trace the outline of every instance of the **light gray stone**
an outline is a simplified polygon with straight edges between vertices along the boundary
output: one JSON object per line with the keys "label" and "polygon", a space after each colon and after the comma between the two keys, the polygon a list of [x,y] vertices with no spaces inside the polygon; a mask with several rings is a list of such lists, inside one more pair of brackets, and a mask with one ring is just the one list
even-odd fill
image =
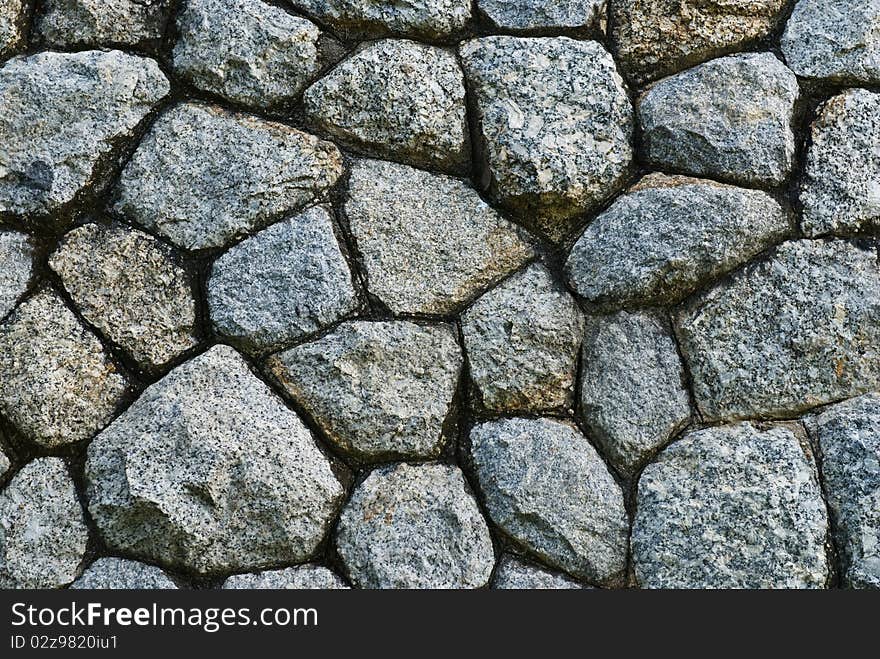
{"label": "light gray stone", "polygon": [[342,325],[317,341],[292,348],[270,359],[269,368],[284,388],[315,421],[338,449],[357,458],[368,461],[402,458],[436,458],[447,439],[444,426],[451,412],[462,364],[462,356],[454,327],[445,324],[423,325],[403,321],[385,322],[353,321]]}
{"label": "light gray stone", "polygon": [[511,555],[503,555],[494,575],[491,585],[492,589],[538,590],[582,589],[586,587],[567,576],[538,567]]}
{"label": "light gray stone", "polygon": [[11,466],[10,460],[0,447],[0,480],[4,477],[9,470]]}
{"label": "light gray stone", "polygon": [[0,107],[17,109],[0,115],[0,142],[3,146],[0,162],[0,214],[30,217],[54,213],[68,206],[87,191],[98,191],[106,185],[118,148],[132,138],[138,125],[169,91],[169,83],[154,60],[114,51],[85,51],[74,53],[45,52],[12,58],[0,68]]}
{"label": "light gray stone", "polygon": [[872,393],[827,408],[814,421],[814,430],[822,455],[821,468],[826,497],[833,522],[836,543],[844,562],[842,581],[849,588],[880,588],[880,394]]}
{"label": "light gray stone", "polygon": [[376,469],[357,487],[342,514],[336,533],[336,548],[351,579],[362,588],[445,589],[482,588],[489,581],[495,560],[488,528],[458,467],[439,464],[406,465],[398,464]]}
{"label": "light gray stone", "polygon": [[762,431],[748,423],[707,429],[691,433],[662,452],[656,461],[646,468],[639,482],[637,508],[632,539],[633,560],[636,580],[644,588],[823,588],[829,576],[825,545],[827,517],[812,456],[807,455],[798,438],[789,428],[775,427]]}
{"label": "light gray stone", "polygon": [[145,390],[139,399],[90,444],[85,469],[90,512],[109,547],[146,561],[201,574],[255,570],[309,559],[324,537],[342,501],[344,490],[304,424],[268,387],[253,375],[244,361],[231,347],[218,346],[182,365]]}
{"label": "light gray stone", "polygon": [[744,185],[781,185],[792,169],[796,147],[792,124],[795,104],[799,96],[797,77],[771,53],[745,53],[716,59],[656,83],[639,99],[639,111],[646,159],[653,165],[699,176],[709,176]]}
{"label": "light gray stone", "polygon": [[611,55],[598,42],[556,38],[524,38],[497,36],[466,41],[461,47],[461,56],[477,109],[480,158],[483,170],[483,184],[495,200],[537,226],[553,240],[560,240],[568,233],[575,218],[594,209],[616,191],[628,173],[632,157],[633,109]]}
{"label": "light gray stone", "polygon": [[53,290],[45,289],[20,304],[0,327],[0,410],[28,439],[42,447],[52,449],[91,438],[111,420],[126,391],[127,381],[110,360],[96,337],[84,327]]}
{"label": "light gray stone", "polygon": [[21,47],[26,37],[24,26],[27,7],[24,0],[6,0],[0,7],[0,58],[6,57]]}
{"label": "light gray stone", "polygon": [[799,76],[826,81],[872,84],[880,83],[880,0],[799,0],[788,21],[780,44],[789,65]]}
{"label": "light gray stone", "polygon": [[629,522],[624,506],[623,493],[596,451],[572,424],[556,420],[513,418],[479,424],[470,433],[470,454],[487,510],[495,524],[517,543],[544,562],[597,585],[618,585],[622,581],[626,565]]}
{"label": "light gray stone", "polygon": [[570,286],[589,302],[612,308],[634,305],[668,304],[680,301],[702,285],[738,267],[792,233],[791,221],[776,200],[764,192],[733,187],[705,180],[651,173],[590,223],[575,245],[566,263],[565,270]]}
{"label": "light gray stone", "polygon": [[590,436],[598,442],[610,463],[623,475],[631,477],[656,450],[668,442],[675,433],[687,424],[691,417],[689,397],[684,384],[684,372],[676,345],[664,321],[649,312],[630,313],[622,311],[612,315],[588,317],[583,349],[579,414]]}
{"label": "light gray stone", "polygon": [[880,140],[880,94],[858,89],[852,89],[832,98],[822,106],[811,130],[804,177],[801,184],[800,199],[803,207],[802,228],[805,234],[815,236],[831,233],[845,234],[873,230],[880,226],[880,150],[876,147]]}
{"label": "light gray stone", "polygon": [[574,300],[553,278],[549,271],[541,265],[533,264],[482,296],[462,314],[462,332],[475,394],[484,408],[497,412],[568,410],[573,404],[577,357],[583,333],[583,315]]}
{"label": "light gray stone", "polygon": [[453,171],[466,169],[470,158],[463,75],[454,54],[438,48],[404,40],[385,40],[368,44],[311,86],[304,94],[304,109],[312,125],[334,139],[374,155],[407,162],[411,164]]}
{"label": "light gray stone", "polygon": [[79,578],[69,588],[74,589],[97,590],[101,589],[126,590],[177,589],[177,585],[160,568],[131,560],[116,558],[100,558],[90,565]]}
{"label": "light gray stone", "polygon": [[0,230],[0,319],[4,318],[12,309],[26,291],[32,279],[34,264],[34,246],[29,237],[25,234],[16,231]]}
{"label": "light gray stone", "polygon": [[791,0],[611,0],[610,7],[611,40],[616,55],[630,78],[639,83],[667,75],[709,59],[744,47],[769,35],[783,18]]}
{"label": "light gray stone", "polygon": [[247,350],[260,351],[280,347],[319,330],[353,312],[359,304],[349,267],[337,241],[330,212],[319,206],[265,229],[229,250],[214,263],[208,283],[207,297],[212,323],[217,332],[241,345]]}
{"label": "light gray stone", "polygon": [[330,24],[343,38],[354,39],[381,37],[392,35],[407,36],[430,40],[445,40],[453,37],[465,29],[471,18],[471,0],[405,0],[401,2],[386,2],[374,0],[290,0],[292,5],[323,23]]}
{"label": "light gray stone", "polygon": [[604,26],[607,0],[477,0],[478,7],[495,27],[515,31],[572,29],[596,31]]}
{"label": "light gray stone", "polygon": [[266,589],[323,590],[348,589],[348,587],[340,577],[325,567],[314,565],[302,565],[295,567],[279,570],[257,573],[234,575],[228,578],[223,585],[223,589],[259,590]]}
{"label": "light gray stone", "polygon": [[171,250],[150,235],[126,228],[87,224],[66,234],[49,260],[49,265],[58,275],[83,317],[146,369],[154,370],[162,367],[196,345],[196,306],[192,281],[184,269],[177,263]]}
{"label": "light gray stone", "polygon": [[285,125],[194,103],[183,103],[172,108],[159,117],[126,166],[117,187],[118,198],[114,206],[115,211],[188,250],[219,247],[304,207],[335,184],[343,169],[341,155],[334,145]]}
{"label": "light gray stone", "polygon": [[456,179],[389,162],[364,160],[354,163],[345,201],[345,210],[366,272],[368,289],[395,313],[447,314],[456,312],[481,289],[498,281],[518,268],[534,254],[516,226],[506,221],[470,187]]}
{"label": "light gray stone", "polygon": [[173,51],[174,69],[193,86],[240,104],[270,110],[295,101],[320,69],[319,43],[320,31],[313,23],[260,0],[187,0],[177,20],[179,36]]}
{"label": "light gray stone", "polygon": [[85,553],[88,539],[88,531],[83,518],[83,512],[67,468],[61,459],[49,457],[35,460],[22,468],[0,494],[0,588],[31,589],[58,588],[71,582],[76,576]]}
{"label": "light gray stone", "polygon": [[801,240],[784,243],[770,258],[750,265],[728,281],[691,300],[677,318],[683,353],[689,364],[697,404],[706,420],[764,417],[788,418],[815,407],[880,388],[880,276],[876,248],[862,248],[845,241],[821,241]]}
{"label": "light gray stone", "polygon": [[87,45],[105,45],[112,44],[139,47],[155,47],[162,38],[168,17],[174,3],[170,0],[42,0],[36,23],[36,32],[43,46],[66,48]]}

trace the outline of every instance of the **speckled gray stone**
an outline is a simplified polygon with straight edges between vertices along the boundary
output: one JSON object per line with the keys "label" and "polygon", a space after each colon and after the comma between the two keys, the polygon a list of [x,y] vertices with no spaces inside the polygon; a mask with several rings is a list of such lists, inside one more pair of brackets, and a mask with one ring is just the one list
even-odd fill
{"label": "speckled gray stone", "polygon": [[370,461],[398,458],[430,458],[438,456],[446,440],[445,424],[450,414],[462,364],[462,356],[454,327],[446,324],[422,325],[404,321],[388,322],[353,321],[342,325],[317,341],[292,348],[272,358],[268,366],[284,388],[315,421],[338,449],[359,459]]}
{"label": "speckled gray stone", "polygon": [[0,447],[0,480],[4,477],[9,470],[11,466],[11,461]]}
{"label": "speckled gray stone", "polygon": [[312,125],[332,138],[374,155],[417,165],[452,171],[462,170],[468,165],[470,156],[463,75],[454,55],[442,49],[404,40],[385,40],[368,44],[310,87],[304,94],[304,109]]}
{"label": "speckled gray stone", "polygon": [[629,524],[620,487],[614,480],[597,452],[572,424],[550,419],[532,419],[512,418],[478,424],[471,430],[469,451],[488,512],[495,524],[521,546],[547,563],[598,585],[618,585],[625,571]]}
{"label": "speckled gray stone", "polygon": [[177,589],[177,585],[160,568],[131,560],[116,558],[100,558],[90,565],[83,573],[69,588],[74,589],[83,589],[96,590],[100,589],[127,590]]}
{"label": "speckled gray stone", "polygon": [[320,68],[319,43],[320,31],[313,23],[260,0],[187,0],[177,20],[179,36],[173,50],[174,69],[195,87],[243,105],[267,109],[295,101]]}
{"label": "speckled gray stone", "polygon": [[335,236],[331,217],[327,209],[318,206],[270,227],[230,249],[214,263],[208,283],[207,295],[211,320],[216,331],[248,350],[259,351],[281,347],[329,325],[354,311],[359,306],[351,272]]}
{"label": "speckled gray stone", "polygon": [[852,89],[832,98],[821,107],[818,116],[811,129],[804,177],[801,184],[800,199],[803,206],[802,229],[808,235],[815,236],[831,233],[845,234],[873,230],[880,226],[880,151],[876,148],[880,140],[880,94],[858,89]]}
{"label": "speckled gray stone", "polygon": [[481,289],[498,281],[518,268],[533,255],[533,251],[516,226],[508,222],[480,198],[475,191],[460,180],[389,162],[364,160],[354,163],[345,201],[345,211],[366,271],[368,289],[395,313],[447,314],[458,310]]}
{"label": "speckled gray stone", "polygon": [[687,424],[691,415],[689,397],[684,384],[684,373],[676,345],[665,322],[655,314],[648,312],[629,313],[622,311],[612,315],[588,317],[581,363],[581,388],[579,414],[589,434],[600,445],[608,461],[625,476],[632,476],[656,450],[669,441],[675,432]]}
{"label": "speckled gray stone", "polygon": [[814,463],[790,428],[776,427],[763,431],[747,423],[695,431],[662,452],[656,461],[646,468],[639,482],[637,508],[632,539],[633,561],[637,583],[646,588],[823,588],[829,575],[825,549],[827,518]]}
{"label": "speckled gray stone", "polygon": [[822,455],[821,468],[826,496],[834,525],[836,543],[844,563],[841,580],[847,587],[880,589],[880,394],[872,393],[829,407],[814,420],[814,433],[818,440]]}
{"label": "speckled gray stone", "polygon": [[340,577],[325,567],[314,565],[302,565],[295,567],[279,570],[257,573],[234,575],[228,578],[223,584],[222,589],[260,590],[265,589],[320,590],[349,589]]}
{"label": "speckled gray stone", "polygon": [[468,356],[470,376],[475,388],[475,394],[483,407],[496,412],[528,411],[537,412],[571,408],[573,404],[577,356],[583,332],[583,315],[574,300],[553,278],[549,271],[541,265],[533,264],[480,297],[462,316],[462,331]]}
{"label": "speckled gray stone", "polygon": [[382,37],[391,35],[408,36],[430,40],[447,40],[464,30],[471,18],[471,0],[409,0],[391,2],[372,0],[290,0],[292,5],[322,22],[331,25],[342,37],[350,39]]}
{"label": "speckled gray stone", "polygon": [[66,466],[60,458],[39,458],[23,467],[0,493],[0,588],[37,589],[62,587],[74,580],[85,554],[88,535],[81,506]]}
{"label": "speckled gray stone", "polygon": [[154,124],[123,171],[117,187],[118,199],[113,209],[120,214],[188,249],[220,247],[287,214],[301,209],[333,185],[342,172],[341,154],[334,145],[285,125],[194,103],[184,103],[166,111]]}
{"label": "speckled gray stone", "polygon": [[90,438],[111,420],[124,395],[128,383],[109,359],[98,339],[80,323],[54,291],[45,289],[19,305],[0,327],[0,410],[28,439],[45,448],[56,448]]}
{"label": "speckled gray stone", "polygon": [[495,27],[515,31],[573,29],[582,30],[586,29],[595,30],[604,25],[607,0],[478,0],[477,5]]}
{"label": "speckled gray stone", "polygon": [[798,0],[781,39],[781,47],[789,65],[799,76],[826,81],[875,84],[880,83],[880,33],[877,28],[880,23],[880,0]]}
{"label": "speckled gray stone", "polygon": [[458,467],[439,464],[406,465],[398,464],[376,469],[357,487],[342,514],[336,533],[336,548],[352,581],[363,588],[444,589],[480,588],[488,583],[495,562],[492,543],[486,523]]}
{"label": "speckled gray stone", "polygon": [[304,424],[269,388],[252,374],[244,360],[230,347],[220,345],[176,368],[146,392],[89,445],[85,470],[89,510],[109,547],[146,561],[200,574],[255,570],[309,559],[326,533],[342,501],[344,490]]}
{"label": "speckled gray stone", "polygon": [[4,318],[14,307],[17,302],[26,291],[33,275],[34,259],[34,246],[27,235],[16,231],[0,230],[0,319]]}
{"label": "speckled gray stone", "polygon": [[176,260],[170,249],[148,234],[125,228],[88,224],[69,232],[61,241],[58,248],[49,258],[49,265],[59,276],[83,317],[116,344],[120,346],[143,367],[149,370],[160,368],[197,344],[196,331],[196,307],[192,280]]}
{"label": "speckled gray stone", "polygon": [[4,58],[20,48],[24,41],[26,36],[24,28],[26,4],[24,0],[6,0],[0,7],[0,58]]}
{"label": "speckled gray stone", "polygon": [[505,554],[500,560],[493,577],[491,587],[493,589],[536,590],[582,589],[586,587],[566,575],[550,571],[536,566],[511,555]]}
{"label": "speckled gray stone", "polygon": [[610,7],[611,42],[622,67],[633,80],[640,82],[664,76],[706,60],[744,47],[770,34],[780,22],[791,0],[611,0]]}
{"label": "speckled gray stone", "polygon": [[803,240],[784,243],[770,258],[748,266],[732,279],[691,300],[677,319],[682,349],[690,367],[697,404],[706,420],[763,417],[787,418],[812,408],[880,388],[880,276],[876,248],[861,248],[845,241],[819,241]]}
{"label": "speckled gray stone", "polygon": [[573,219],[595,208],[615,192],[627,174],[632,160],[633,109],[612,58],[598,42],[578,41],[567,38],[524,38],[497,36],[466,41],[461,47],[461,57],[477,109],[479,149],[484,185],[496,201],[521,215],[557,241],[570,230]]}
{"label": "speckled gray stone", "polygon": [[0,107],[15,107],[17,112],[4,112],[0,117],[0,144],[4,145],[0,168],[0,214],[31,217],[53,213],[67,206],[87,190],[96,191],[104,187],[118,147],[130,139],[138,125],[169,91],[169,83],[154,60],[115,51],[85,51],[74,53],[47,52],[13,58],[0,68]]}
{"label": "speckled gray stone", "polygon": [[659,167],[751,186],[782,184],[792,169],[796,147],[792,124],[795,103],[799,96],[797,77],[771,53],[745,53],[716,59],[656,83],[639,99],[639,113],[643,135],[644,154],[648,162]]}
{"label": "speckled gray stone", "polygon": [[736,268],[792,232],[791,222],[777,201],[766,193],[724,185],[705,180],[651,173],[590,223],[573,248],[564,268],[570,286],[588,301],[611,308],[633,305],[668,304],[680,301],[700,286]]}
{"label": "speckled gray stone", "polygon": [[42,0],[35,27],[37,37],[44,46],[65,48],[87,45],[104,45],[113,44],[138,47],[155,47],[162,38],[174,0]]}

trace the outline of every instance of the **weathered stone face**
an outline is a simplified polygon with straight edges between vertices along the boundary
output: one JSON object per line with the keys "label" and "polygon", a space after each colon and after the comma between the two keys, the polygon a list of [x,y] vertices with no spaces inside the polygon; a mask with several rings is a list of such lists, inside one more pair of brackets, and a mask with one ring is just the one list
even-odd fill
{"label": "weathered stone face", "polygon": [[223,585],[223,589],[239,589],[246,590],[269,589],[320,590],[343,589],[348,588],[339,576],[324,567],[313,565],[303,565],[297,567],[258,573],[235,575],[228,578]]}
{"label": "weathered stone face", "polygon": [[92,563],[69,588],[76,589],[132,589],[136,590],[157,589],[177,589],[177,584],[159,568],[154,566],[127,559],[109,558],[101,558]]}
{"label": "weathered stone face", "polygon": [[32,279],[34,260],[34,247],[32,242],[26,234],[14,231],[0,230],[0,319],[4,318],[14,307],[17,302],[25,293]]}
{"label": "weathered stone face", "polygon": [[477,6],[493,25],[503,29],[517,31],[543,31],[567,29],[597,31],[604,22],[607,0],[478,0]]}
{"label": "weathered stone face", "polygon": [[24,24],[26,6],[24,0],[7,0],[0,8],[0,58],[6,57],[21,47],[25,39]]}
{"label": "weathered stone face", "polygon": [[550,571],[524,561],[511,555],[504,555],[496,568],[492,582],[491,589],[542,590],[580,589],[585,587],[576,581],[562,574]]}
{"label": "weathered stone face", "polygon": [[65,48],[80,46],[104,46],[111,45],[141,47],[155,46],[162,38],[173,4],[173,0],[43,0],[36,22],[36,33],[40,42],[46,46]]}

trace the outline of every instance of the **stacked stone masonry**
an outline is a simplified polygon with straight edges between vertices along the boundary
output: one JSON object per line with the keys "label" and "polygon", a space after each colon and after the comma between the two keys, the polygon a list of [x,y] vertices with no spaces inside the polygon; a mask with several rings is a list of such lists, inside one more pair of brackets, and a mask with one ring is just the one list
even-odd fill
{"label": "stacked stone masonry", "polygon": [[412,0],[386,3],[364,0],[9,0],[0,4],[0,588],[275,589],[420,588],[567,589],[602,588],[880,588],[880,0]]}

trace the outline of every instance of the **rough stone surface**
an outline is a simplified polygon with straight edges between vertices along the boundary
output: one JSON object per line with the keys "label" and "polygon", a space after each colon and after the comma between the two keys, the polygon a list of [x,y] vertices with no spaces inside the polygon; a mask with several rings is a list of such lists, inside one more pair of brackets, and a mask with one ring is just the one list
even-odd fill
{"label": "rough stone surface", "polygon": [[26,234],[13,231],[0,230],[0,319],[4,318],[14,307],[17,302],[27,290],[33,274],[34,258],[34,245]]}
{"label": "rough stone surface", "polygon": [[736,268],[791,233],[790,220],[777,201],[764,192],[718,184],[711,181],[652,173],[643,179],[590,224],[576,243],[566,263],[566,273],[570,286],[588,301],[610,307],[675,303],[686,297],[700,286]]}
{"label": "rough stone surface", "polygon": [[639,100],[639,112],[646,158],[651,164],[700,176],[709,176],[746,185],[780,185],[792,170],[796,145],[791,123],[799,90],[796,76],[771,53],[746,53],[717,59],[656,83]]}
{"label": "rough stone surface", "polygon": [[88,45],[105,45],[109,44],[141,47],[157,45],[163,35],[168,17],[173,4],[172,0],[42,0],[36,23],[36,34],[43,45],[64,48]]}
{"label": "rough stone surface", "polygon": [[629,169],[632,158],[633,109],[612,58],[598,42],[578,41],[567,38],[524,38],[497,36],[466,41],[460,51],[477,108],[481,158],[485,185],[494,200],[532,221],[553,240],[559,240],[570,230],[572,219],[597,207],[618,188]]}
{"label": "rough stone surface", "polygon": [[125,392],[127,382],[108,357],[98,339],[82,325],[54,291],[47,288],[20,304],[0,327],[0,411],[30,440],[43,447],[52,449],[90,438],[110,421]]}
{"label": "rough stone surface", "polygon": [[495,560],[488,528],[458,467],[438,464],[411,465],[400,464],[376,469],[357,488],[343,511],[336,534],[336,548],[351,579],[362,588],[424,588],[439,589],[484,587],[489,580]]}
{"label": "rough stone surface", "polygon": [[610,0],[611,41],[623,68],[634,81],[641,82],[658,78],[745,46],[766,36],[773,31],[784,16],[790,0]]}
{"label": "rough stone surface", "polygon": [[147,369],[160,368],[197,344],[195,333],[196,309],[192,282],[181,266],[176,263],[170,249],[148,234],[123,228],[89,224],[69,232],[49,259],[49,265],[57,273],[85,319]]}
{"label": "rough stone surface", "polygon": [[212,323],[218,333],[237,342],[247,349],[259,351],[283,346],[323,328],[355,310],[358,304],[350,270],[337,242],[330,213],[324,207],[314,207],[288,220],[276,224],[235,246],[215,262],[208,284],[208,301]]}
{"label": "rough stone surface", "polygon": [[597,30],[604,22],[607,0],[478,0],[478,7],[495,27],[515,31],[572,29],[579,30]]}
{"label": "rough stone surface", "polygon": [[341,578],[325,567],[314,565],[304,565],[296,567],[266,572],[236,575],[230,577],[223,583],[223,589],[259,590],[264,589],[324,590],[345,589],[349,588]]}
{"label": "rough stone surface", "polygon": [[459,180],[388,162],[364,160],[354,163],[346,197],[345,210],[366,272],[368,289],[395,313],[448,314],[459,309],[482,288],[490,285],[521,266],[534,253],[519,231],[482,200],[474,190]]}
{"label": "rough stone surface", "polygon": [[85,471],[90,512],[107,544],[113,548],[148,561],[201,574],[260,569],[309,559],[323,538],[343,498],[343,489],[305,425],[255,376],[233,348],[219,346],[175,369],[156,384],[150,386],[133,405],[90,444]]}
{"label": "rough stone surface", "polygon": [[880,394],[873,393],[829,407],[815,419],[815,432],[822,454],[821,469],[826,494],[834,526],[836,543],[844,561],[842,580],[847,587],[880,589]]}
{"label": "rough stone surface", "polygon": [[311,123],[334,139],[379,156],[402,160],[412,164],[456,171],[465,168],[470,159],[463,75],[454,55],[442,49],[403,40],[383,40],[366,46],[309,88],[304,94],[304,106]]}
{"label": "rough stone surface", "polygon": [[501,559],[494,575],[491,585],[492,589],[537,590],[581,589],[586,587],[567,576],[538,567],[511,555],[504,555]]}
{"label": "rough stone surface", "polygon": [[665,322],[652,313],[630,313],[622,311],[610,316],[588,317],[581,363],[582,373],[579,414],[590,436],[598,442],[609,462],[625,476],[632,476],[656,450],[668,442],[674,434],[690,420],[691,412],[682,364],[674,341]]}
{"label": "rough stone surface", "polygon": [[195,103],[185,103],[166,111],[154,124],[123,171],[117,187],[118,199],[114,207],[117,212],[186,249],[219,247],[288,213],[297,211],[322,194],[335,183],[342,171],[341,155],[335,146],[288,126]]}
{"label": "rough stone surface", "polygon": [[292,5],[322,22],[330,25],[344,38],[369,38],[393,35],[414,37],[431,40],[446,40],[461,32],[471,20],[471,0],[406,0],[402,2],[391,2],[355,0],[290,0]]}
{"label": "rough stone surface", "polygon": [[462,316],[462,332],[468,356],[470,375],[479,401],[486,409],[498,412],[528,411],[536,412],[570,408],[573,404],[577,356],[583,332],[583,315],[572,297],[554,281],[549,271],[536,263],[480,297]]}
{"label": "rough stone surface", "polygon": [[827,81],[874,84],[880,83],[880,0],[798,0],[781,39],[781,47],[789,65],[799,76]]}
{"label": "rough stone surface", "polygon": [[53,213],[68,205],[87,189],[95,190],[105,185],[116,148],[132,138],[136,127],[169,91],[168,81],[153,60],[116,51],[84,51],[75,53],[46,52],[11,59],[0,68],[0,107],[16,108],[16,112],[3,112],[0,119],[0,215],[31,216]]}
{"label": "rough stone surface", "polygon": [[822,588],[829,576],[825,547],[827,518],[812,457],[807,455],[793,432],[783,426],[761,431],[748,423],[693,432],[661,453],[657,460],[646,468],[639,482],[637,508],[632,539],[633,563],[639,585],[650,588]]}
{"label": "rough stone surface", "polygon": [[444,425],[451,412],[462,363],[462,356],[454,328],[449,325],[419,325],[406,321],[384,322],[353,321],[342,325],[322,339],[286,350],[269,361],[270,368],[283,387],[316,422],[331,442],[341,451],[367,461],[395,458],[430,458],[438,456],[446,439]]}
{"label": "rough stone surface", "polygon": [[478,424],[470,433],[470,454],[489,515],[496,524],[517,543],[545,562],[598,585],[612,585],[621,582],[626,564],[629,523],[624,507],[623,494],[598,454],[583,435],[572,424],[549,419],[527,419],[515,418]]}
{"label": "rough stone surface", "polygon": [[160,568],[131,560],[116,558],[100,558],[90,565],[84,572],[69,588],[76,589],[86,589],[95,590],[99,589],[128,590],[177,589],[177,585]]}
{"label": "rough stone surface", "polygon": [[2,449],[0,449],[0,479],[2,479],[7,473],[11,467],[11,463],[9,459]]}
{"label": "rough stone surface", "polygon": [[40,589],[61,587],[73,581],[85,554],[88,534],[79,500],[64,462],[58,458],[40,458],[23,467],[0,493],[0,588]]}
{"label": "rough stone surface", "polygon": [[880,151],[876,148],[880,140],[880,94],[854,88],[834,97],[825,103],[812,127],[804,177],[801,184],[800,199],[803,206],[802,227],[806,234],[814,236],[830,233],[851,233],[880,228]]}
{"label": "rough stone surface", "polygon": [[26,36],[24,30],[25,0],[6,0],[0,7],[0,59],[9,55],[21,46]]}
{"label": "rough stone surface", "polygon": [[812,407],[833,402],[880,388],[880,278],[876,248],[862,248],[848,242],[799,240],[785,243],[768,259],[749,266],[731,280],[691,300],[678,318],[682,349],[689,364],[697,404],[706,419],[733,419],[759,417],[790,417]]}
{"label": "rough stone surface", "polygon": [[233,102],[258,108],[271,108],[295,101],[320,68],[319,43],[320,31],[313,23],[260,0],[187,0],[177,22],[179,35],[173,51],[174,67],[189,83],[202,90],[216,94]]}

